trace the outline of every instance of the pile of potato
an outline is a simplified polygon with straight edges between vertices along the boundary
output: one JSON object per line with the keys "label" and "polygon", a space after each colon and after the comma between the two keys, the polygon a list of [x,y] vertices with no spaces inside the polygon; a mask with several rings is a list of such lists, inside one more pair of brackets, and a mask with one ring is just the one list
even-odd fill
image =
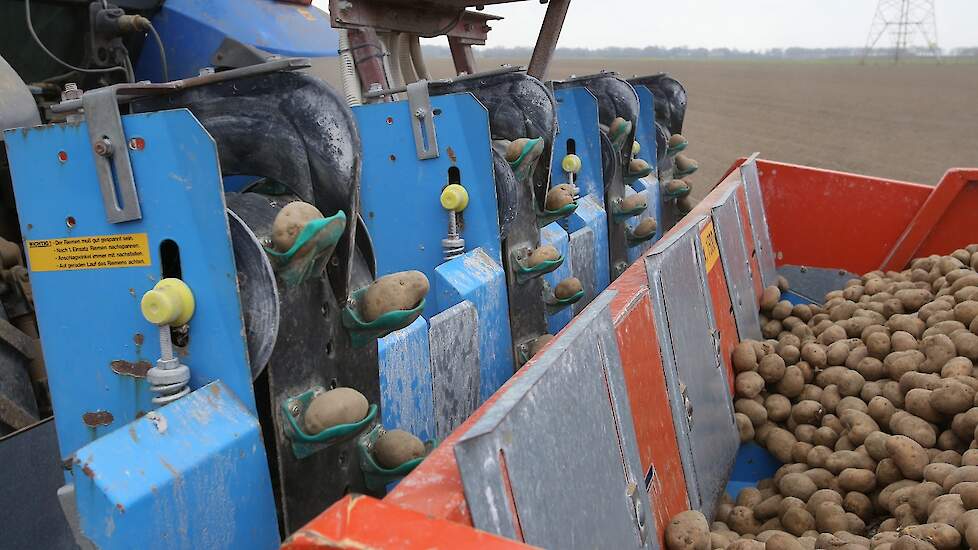
{"label": "pile of potato", "polygon": [[870,548],[884,550],[978,548],[978,369],[978,244],[948,255],[917,258],[904,272],[871,272],[826,295],[824,305],[793,305],[780,297],[788,282],[765,289],[760,304],[763,341],[743,341],[733,350],[736,418],[742,441],[756,441],[784,463],[774,476],[742,491],[734,503],[724,495],[711,526],[700,512],[690,511],[675,516],[665,532],[669,549],[756,549]]}

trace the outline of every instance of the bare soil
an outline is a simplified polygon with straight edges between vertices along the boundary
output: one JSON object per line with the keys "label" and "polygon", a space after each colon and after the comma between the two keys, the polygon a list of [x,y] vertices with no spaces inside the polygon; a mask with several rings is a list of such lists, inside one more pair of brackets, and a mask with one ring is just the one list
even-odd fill
{"label": "bare soil", "polygon": [[[563,78],[573,74],[584,75],[608,68],[627,76],[668,72],[685,84],[689,98],[684,133],[691,143],[687,155],[699,161],[701,170],[693,176],[695,194],[701,197],[723,174],[737,158],[759,150],[763,158],[934,185],[947,168],[959,166],[978,167],[978,63],[957,63],[938,65],[923,63],[862,65],[852,62],[694,61],[626,59],[557,59],[552,64],[547,78]],[[340,84],[335,60],[322,60],[314,70],[335,85]],[[448,77],[452,68],[448,59],[432,59],[427,62],[435,77]],[[488,69],[503,63],[526,64],[526,60],[482,59],[479,67]]]}

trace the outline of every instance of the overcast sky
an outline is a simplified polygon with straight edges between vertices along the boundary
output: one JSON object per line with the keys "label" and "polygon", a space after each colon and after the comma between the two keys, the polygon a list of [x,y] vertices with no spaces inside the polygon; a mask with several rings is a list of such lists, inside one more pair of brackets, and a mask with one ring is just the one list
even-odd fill
{"label": "overcast sky", "polygon": [[[610,46],[644,47],[649,46],[727,47],[748,50],[794,46],[809,47],[864,46],[877,3],[870,0],[573,0],[560,39],[559,46],[600,48]],[[533,44],[547,6],[534,0],[485,7],[485,12],[507,17],[502,21],[494,23],[489,42],[490,46],[525,46]],[[936,0],[936,7],[939,45],[946,49],[965,46],[978,46],[978,0]],[[316,4],[325,8],[325,0],[317,0]],[[444,43],[443,39],[430,42]]]}

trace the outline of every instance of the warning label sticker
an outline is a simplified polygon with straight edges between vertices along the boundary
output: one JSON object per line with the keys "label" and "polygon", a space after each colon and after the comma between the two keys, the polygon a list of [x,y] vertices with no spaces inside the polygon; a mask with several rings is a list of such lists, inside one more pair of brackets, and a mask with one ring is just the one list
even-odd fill
{"label": "warning label sticker", "polygon": [[31,270],[37,272],[134,267],[151,265],[147,234],[143,233],[107,235],[60,239],[34,240],[27,242]]}
{"label": "warning label sticker", "polygon": [[720,254],[712,220],[703,230],[700,235],[706,263],[706,270],[708,274],[711,271],[719,258]]}

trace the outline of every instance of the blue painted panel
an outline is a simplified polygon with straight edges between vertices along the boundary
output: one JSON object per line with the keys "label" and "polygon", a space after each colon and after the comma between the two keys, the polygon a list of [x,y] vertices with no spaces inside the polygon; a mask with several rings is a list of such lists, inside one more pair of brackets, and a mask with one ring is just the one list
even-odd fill
{"label": "blue painted panel", "polygon": [[598,120],[597,101],[591,92],[585,88],[576,88],[555,90],[557,106],[558,132],[554,143],[551,173],[554,184],[566,183],[569,179],[561,167],[561,161],[568,152],[568,140],[574,140],[575,152],[582,160],[582,168],[576,176],[576,184],[581,190],[581,195],[594,194],[602,198],[604,192]]}
{"label": "blue painted panel", "polygon": [[[543,276],[550,288],[551,293],[562,280],[572,276],[571,256],[569,252],[569,239],[568,234],[556,221],[541,229],[541,244],[549,244],[555,247],[565,260],[559,268]],[[557,334],[573,317],[573,307],[569,306],[548,317],[547,321],[549,334]],[[546,299],[550,299],[549,295]]]}
{"label": "blue painted panel", "polygon": [[480,248],[438,266],[432,286],[432,302],[436,304],[439,312],[468,299],[477,309],[479,318],[480,389],[480,403],[489,398],[514,372],[511,336],[505,276],[502,266],[496,262]]}
{"label": "blue painted panel", "polygon": [[[640,143],[641,147],[638,157],[649,163],[653,168],[652,174],[642,180],[638,183],[656,191],[649,194],[649,204],[654,205],[654,209],[650,209],[650,215],[654,216],[657,221],[661,220],[663,204],[659,191],[656,150],[656,139],[654,101],[654,94],[645,86],[634,86],[640,102],[639,117],[636,130],[636,140]],[[659,223],[655,237],[647,242],[654,243],[663,235],[663,226]],[[640,187],[636,185],[636,190]]]}
{"label": "blue painted panel", "polygon": [[386,429],[402,429],[412,433],[424,441],[433,438],[435,431],[433,412],[432,379],[428,332],[428,324],[421,316],[410,325],[378,340],[378,352],[380,368],[381,420]]}
{"label": "blue painted panel", "polygon": [[[440,205],[439,197],[448,180],[450,167],[459,169],[460,182],[469,192],[469,205],[462,214],[461,236],[465,239],[467,250],[482,248],[496,264],[501,264],[499,230],[487,111],[470,93],[431,97],[432,107],[436,111],[435,124],[440,157],[418,161],[410,120],[411,116],[407,101],[366,105],[354,108],[360,131],[363,153],[363,170],[361,190],[361,211],[373,241],[379,275],[413,269],[424,272],[430,281],[434,279],[436,267],[443,263],[442,239],[447,236],[448,214]],[[457,302],[442,306],[435,302],[424,311],[426,319]]]}
{"label": "blue painted panel", "polygon": [[[45,126],[27,130],[12,130],[5,134],[21,226],[25,241],[122,234],[147,234],[151,259],[150,266],[30,272],[62,456],[67,457],[80,447],[154,409],[146,379],[117,374],[110,366],[113,361],[154,362],[159,356],[158,329],[142,318],[138,300],[161,278],[160,243],[168,238],[179,245],[183,279],[195,293],[196,309],[190,324],[189,344],[181,360],[190,367],[192,389],[220,378],[252,412],[255,405],[216,148],[212,139],[187,109],[125,116],[122,121],[127,138],[143,137],[146,149],[130,153],[143,219],[117,224],[108,223],[99,188],[86,124]],[[83,423],[83,413],[107,410],[114,418],[109,425],[92,428]],[[66,152],[67,162],[58,162],[58,151]],[[67,217],[74,217],[75,227],[67,228]]]}
{"label": "blue painted panel", "polygon": [[605,288],[610,284],[610,276],[608,244],[607,214],[604,208],[604,202],[603,195],[590,195],[579,200],[578,207],[572,215],[567,218],[567,228],[572,233],[585,228],[590,228],[595,237],[594,260],[596,283],[595,295]]}
{"label": "blue painted panel", "polygon": [[[170,79],[175,79],[196,76],[201,68],[212,65],[211,58],[225,37],[283,56],[314,57],[337,57],[338,35],[331,27],[328,13],[312,6],[303,6],[270,0],[167,0],[160,11],[152,20],[162,39],[166,51]],[[153,40],[147,38],[136,65],[136,78],[161,81],[162,75],[157,46]]]}
{"label": "blue painted panel", "polygon": [[83,532],[100,548],[190,549],[197,548],[277,548],[279,540],[274,500],[259,422],[225,384],[216,381],[157,411],[158,419],[144,417],[79,449],[73,467],[75,490]]}
{"label": "blue painted panel", "polygon": [[735,500],[741,490],[747,487],[754,487],[759,480],[771,477],[783,465],[764,448],[751,441],[741,445],[737,453],[732,474],[725,491]]}

